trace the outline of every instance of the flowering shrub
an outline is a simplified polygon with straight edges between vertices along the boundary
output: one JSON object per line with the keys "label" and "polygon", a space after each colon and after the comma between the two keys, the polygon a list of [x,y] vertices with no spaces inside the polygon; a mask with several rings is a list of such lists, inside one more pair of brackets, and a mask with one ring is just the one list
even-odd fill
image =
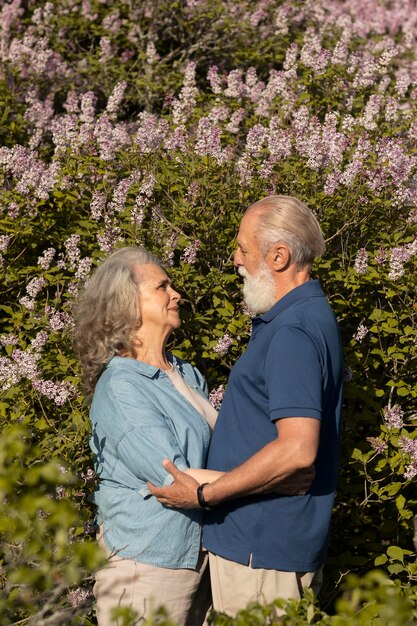
{"label": "flowering shrub", "polygon": [[412,517],[416,510],[417,436],[415,405],[416,308],[415,293],[417,198],[417,60],[416,56],[417,16],[415,2],[371,0],[317,0],[313,2],[187,0],[174,6],[165,0],[138,3],[91,0],[27,1],[13,0],[3,4],[0,14],[0,136],[1,270],[4,288],[0,334],[0,415],[5,451],[2,533],[2,580],[0,599],[5,624],[31,616],[50,624],[73,616],[87,624],[91,592],[88,577],[100,561],[90,537],[94,532],[93,513],[86,496],[94,487],[89,450],[87,408],[80,391],[78,365],[71,348],[72,302],[93,268],[104,255],[121,245],[143,244],[162,257],[183,300],[183,325],[170,346],[177,354],[196,363],[209,380],[213,405],[220,406],[230,369],[244,348],[251,328],[231,261],[235,235],[243,209],[264,195],[276,193],[296,195],[315,211],[327,239],[327,253],[314,267],[338,317],[344,341],[346,361],[345,415],[341,472],[322,602],[331,611],[340,583],[348,572],[363,574],[377,565],[396,578],[399,590],[413,598],[417,569],[412,541]]}

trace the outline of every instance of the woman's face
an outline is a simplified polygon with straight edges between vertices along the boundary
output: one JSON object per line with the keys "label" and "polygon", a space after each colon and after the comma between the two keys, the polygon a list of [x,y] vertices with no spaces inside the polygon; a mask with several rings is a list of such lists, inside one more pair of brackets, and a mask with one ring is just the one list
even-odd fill
{"label": "woman's face", "polygon": [[140,313],[142,322],[141,329],[141,334],[148,331],[155,332],[160,331],[170,333],[181,325],[179,310],[180,295],[173,289],[170,279],[162,268],[154,264],[145,264],[137,267],[139,278]]}

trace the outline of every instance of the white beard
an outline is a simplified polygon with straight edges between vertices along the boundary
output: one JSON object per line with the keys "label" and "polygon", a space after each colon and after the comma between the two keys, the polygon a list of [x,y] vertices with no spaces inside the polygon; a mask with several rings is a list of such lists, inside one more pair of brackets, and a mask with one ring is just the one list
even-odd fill
{"label": "white beard", "polygon": [[276,287],[272,275],[271,270],[262,262],[259,267],[258,272],[254,275],[250,275],[244,267],[239,267],[238,271],[240,275],[244,277],[243,293],[244,301],[249,311],[253,315],[258,315],[264,313],[270,309],[276,303],[275,292]]}

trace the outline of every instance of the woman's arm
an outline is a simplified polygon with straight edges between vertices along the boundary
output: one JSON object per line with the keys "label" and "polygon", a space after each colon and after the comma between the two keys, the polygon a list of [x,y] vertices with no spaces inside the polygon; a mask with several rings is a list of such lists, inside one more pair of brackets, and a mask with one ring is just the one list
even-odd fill
{"label": "woman's arm", "polygon": [[224,472],[215,470],[203,469],[189,468],[183,472],[189,475],[200,484],[213,482],[222,476]]}

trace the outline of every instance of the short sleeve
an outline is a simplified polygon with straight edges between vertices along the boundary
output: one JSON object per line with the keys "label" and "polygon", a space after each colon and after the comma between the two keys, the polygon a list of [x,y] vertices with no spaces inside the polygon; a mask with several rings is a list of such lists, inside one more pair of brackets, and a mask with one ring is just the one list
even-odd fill
{"label": "short sleeve", "polygon": [[269,412],[271,421],[288,417],[309,417],[321,420],[322,414],[322,399],[323,381],[322,362],[319,351],[313,341],[303,329],[295,326],[287,326],[280,329],[275,335],[269,347],[266,359],[264,376],[269,398]]}

